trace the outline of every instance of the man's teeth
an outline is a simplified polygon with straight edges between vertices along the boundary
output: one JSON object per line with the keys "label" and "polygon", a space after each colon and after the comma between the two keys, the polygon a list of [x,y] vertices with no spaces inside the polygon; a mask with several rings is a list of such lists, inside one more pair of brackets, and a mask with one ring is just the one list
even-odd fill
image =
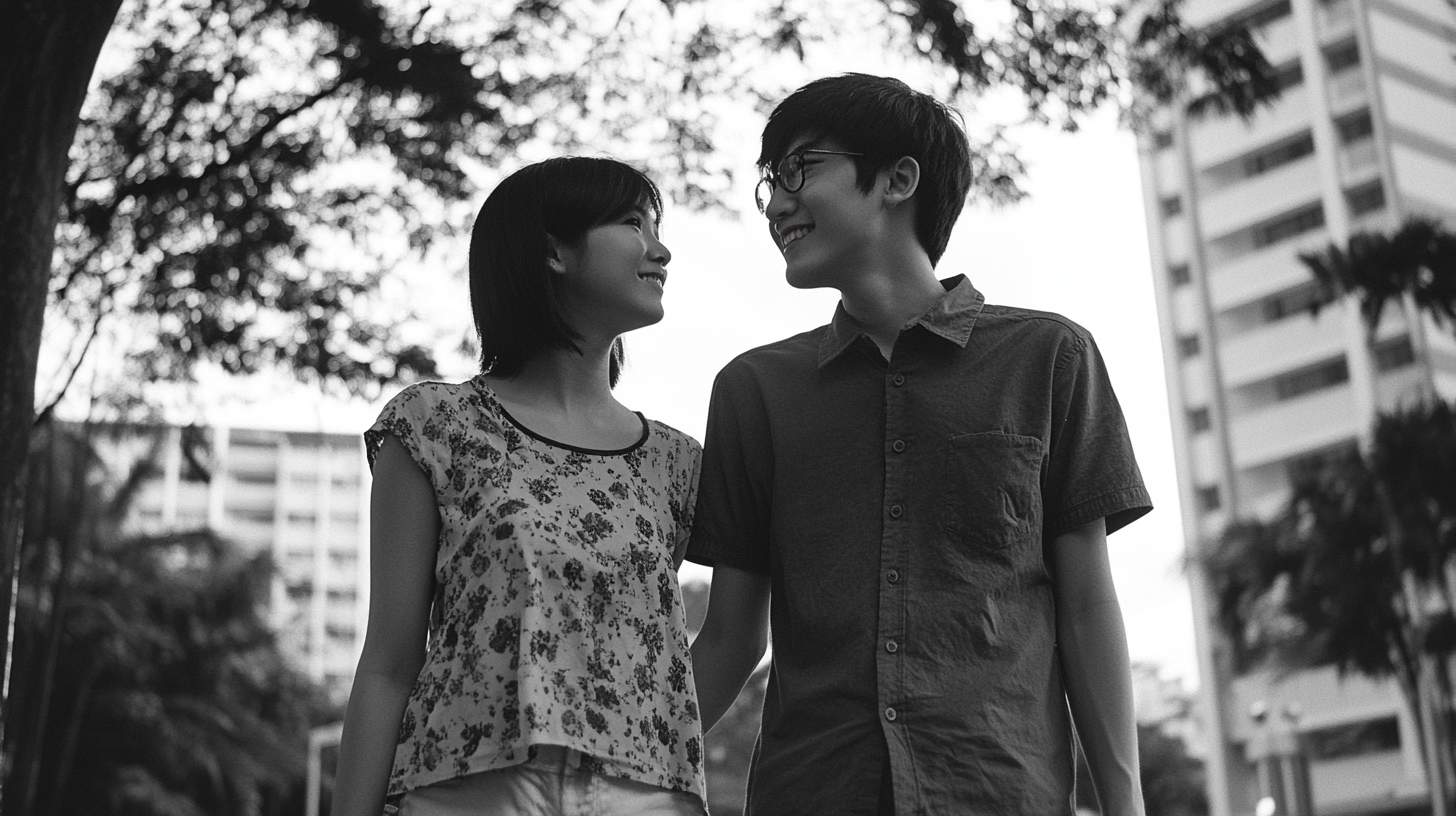
{"label": "man's teeth", "polygon": [[795,241],[803,237],[812,231],[812,227],[798,227],[789,231],[781,236],[782,246],[785,248]]}

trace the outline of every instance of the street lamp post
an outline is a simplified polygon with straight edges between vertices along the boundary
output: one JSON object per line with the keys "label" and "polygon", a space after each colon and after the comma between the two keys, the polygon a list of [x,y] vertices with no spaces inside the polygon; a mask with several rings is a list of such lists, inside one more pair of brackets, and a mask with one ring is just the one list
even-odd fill
{"label": "street lamp post", "polygon": [[1298,731],[1298,722],[1302,713],[1297,704],[1287,704],[1274,716],[1268,704],[1261,700],[1251,706],[1250,715],[1256,727],[1246,747],[1247,759],[1256,766],[1261,797],[1256,810],[1257,816],[1315,816],[1310,785],[1308,759]]}

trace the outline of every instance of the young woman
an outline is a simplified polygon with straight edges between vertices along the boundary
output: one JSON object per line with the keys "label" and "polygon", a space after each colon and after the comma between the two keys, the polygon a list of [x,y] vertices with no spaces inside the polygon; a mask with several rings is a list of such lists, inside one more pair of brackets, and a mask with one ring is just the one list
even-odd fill
{"label": "young woman", "polygon": [[690,525],[701,448],[690,437],[623,407],[612,395],[622,362],[621,334],[660,321],[668,251],[657,236],[662,204],[654,183],[632,168],[607,159],[561,158],[530,166],[506,178],[485,201],[474,226],[470,254],[470,298],[480,342],[483,373],[462,384],[416,383],[393,399],[364,437],[374,476],[371,511],[371,601],[367,634],[346,717],[333,805],[334,816],[377,816],[387,799],[405,816],[480,814],[702,815],[705,811],[702,744],[677,576]]}

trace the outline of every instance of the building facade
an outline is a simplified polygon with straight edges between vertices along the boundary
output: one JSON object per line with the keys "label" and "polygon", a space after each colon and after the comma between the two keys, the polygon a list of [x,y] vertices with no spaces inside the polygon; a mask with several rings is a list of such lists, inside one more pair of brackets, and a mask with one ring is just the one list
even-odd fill
{"label": "building facade", "polygon": [[324,685],[337,702],[346,699],[364,636],[368,604],[368,481],[362,438],[357,435],[155,425],[116,425],[97,434],[97,446],[109,472],[123,479],[140,463],[145,473],[129,509],[126,525],[136,532],[151,533],[209,527],[253,552],[269,551],[278,569],[268,612],[284,651],[304,673]]}
{"label": "building facade", "polygon": [[[1456,9],[1444,0],[1186,0],[1184,19],[1200,27],[1247,21],[1279,76],[1283,94],[1247,121],[1235,116],[1190,116],[1182,106],[1161,110],[1140,142],[1144,197],[1164,353],[1187,552],[1202,551],[1233,518],[1271,516],[1288,496],[1290,466],[1357,446],[1378,414],[1430,394],[1456,398],[1456,341],[1449,330],[1398,309],[1388,309],[1371,344],[1353,303],[1329,303],[1310,315],[1321,295],[1297,254],[1344,243],[1357,231],[1391,231],[1411,215],[1433,216],[1456,230]],[[1319,670],[1279,679],[1263,674],[1236,675],[1211,623],[1209,592],[1196,575],[1192,578],[1211,804],[1216,816],[1252,814],[1262,790],[1251,752],[1273,725],[1297,729],[1309,754],[1314,811],[1323,815],[1424,812],[1425,788],[1414,728],[1394,686]]]}

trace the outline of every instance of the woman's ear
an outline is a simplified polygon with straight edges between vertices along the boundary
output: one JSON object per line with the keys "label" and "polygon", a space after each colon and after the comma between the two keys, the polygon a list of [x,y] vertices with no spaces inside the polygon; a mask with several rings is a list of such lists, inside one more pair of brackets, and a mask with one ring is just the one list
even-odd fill
{"label": "woman's ear", "polygon": [[547,266],[553,272],[560,274],[565,274],[566,270],[562,249],[562,244],[553,236],[547,233]]}
{"label": "woman's ear", "polygon": [[909,200],[917,190],[920,174],[919,164],[913,157],[903,156],[885,170],[883,183],[887,202],[893,205]]}

